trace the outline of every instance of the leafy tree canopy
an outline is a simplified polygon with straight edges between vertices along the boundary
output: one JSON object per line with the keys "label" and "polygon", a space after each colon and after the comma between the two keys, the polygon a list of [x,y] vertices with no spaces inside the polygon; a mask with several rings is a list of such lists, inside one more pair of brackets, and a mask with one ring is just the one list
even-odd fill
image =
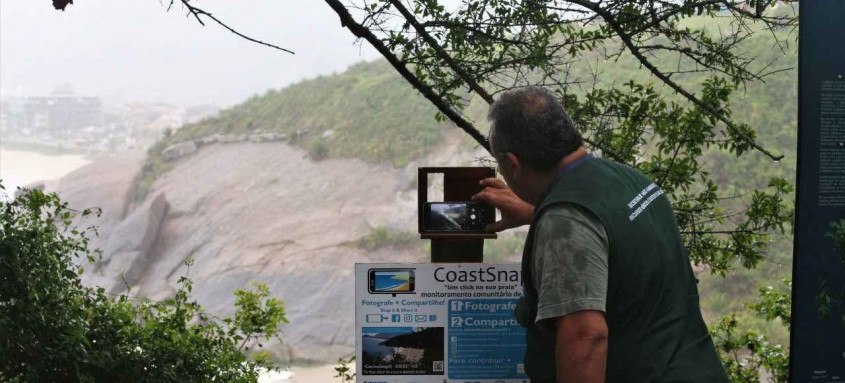
{"label": "leafy tree canopy", "polygon": [[[267,286],[257,284],[254,289],[235,291],[236,312],[233,317],[220,318],[205,312],[190,296],[193,283],[186,277],[180,278],[174,298],[159,302],[125,295],[111,296],[102,289],[83,286],[80,280],[81,264],[98,257],[98,252],[88,248],[90,234],[95,228],[79,229],[73,226],[75,218],[100,214],[96,209],[73,210],[56,195],[33,190],[21,193],[13,202],[0,198],[0,381],[23,382],[212,382],[255,382],[260,370],[273,367],[266,353],[245,354],[256,340],[278,339],[279,327],[286,319],[282,302],[270,296]],[[0,182],[0,196],[4,189]]]}
{"label": "leafy tree canopy", "polygon": [[[654,179],[670,196],[692,260],[724,275],[738,260],[744,267],[754,267],[764,256],[769,233],[782,232],[793,217],[791,204],[785,202],[793,189],[785,179],[771,178],[767,189],[740,196],[725,192],[703,167],[702,155],[709,150],[722,150],[740,156],[755,152],[777,161],[784,157],[759,144],[756,129],[734,118],[730,102],[737,91],[780,70],[777,57],[763,57],[743,43],[759,34],[773,35],[774,49],[785,51],[798,20],[790,6],[773,7],[776,1],[688,0],[683,1],[627,0],[592,1],[578,0],[466,0],[455,2],[436,0],[364,0],[346,4],[338,0],[325,0],[352,33],[372,44],[409,83],[438,108],[440,118],[449,119],[487,148],[486,138],[464,111],[477,99],[491,104],[499,92],[525,85],[542,85],[554,91],[576,122],[591,147],[607,157],[636,167]],[[625,62],[632,59],[637,65],[629,81],[606,83],[597,71],[584,71],[585,63]]]}

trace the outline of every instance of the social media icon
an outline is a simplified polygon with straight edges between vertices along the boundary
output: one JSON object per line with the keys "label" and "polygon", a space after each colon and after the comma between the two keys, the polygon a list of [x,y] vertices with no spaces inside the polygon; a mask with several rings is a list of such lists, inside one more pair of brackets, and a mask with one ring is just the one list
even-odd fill
{"label": "social media icon", "polygon": [[404,322],[413,322],[413,315],[409,314],[406,314],[404,317]]}
{"label": "social media icon", "polygon": [[391,317],[391,322],[400,322],[401,320],[401,315],[399,314],[393,314]]}

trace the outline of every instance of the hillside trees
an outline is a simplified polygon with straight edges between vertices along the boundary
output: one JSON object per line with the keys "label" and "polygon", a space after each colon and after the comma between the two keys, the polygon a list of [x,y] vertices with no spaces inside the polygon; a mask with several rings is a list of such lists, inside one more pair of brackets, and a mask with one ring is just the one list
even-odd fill
{"label": "hillside trees", "polygon": [[251,345],[251,340],[278,339],[279,326],[286,321],[284,308],[280,300],[270,297],[266,285],[235,292],[235,313],[232,317],[220,318],[205,312],[202,307],[190,298],[193,283],[185,276],[180,278],[174,297],[160,303],[128,295],[112,296],[103,289],[83,286],[80,277],[82,264],[97,257],[99,252],[89,249],[89,236],[96,228],[81,229],[72,224],[77,218],[99,214],[96,209],[73,210],[56,195],[34,190],[22,193],[13,201],[7,202],[0,182],[0,381],[21,382],[207,382],[211,381],[242,382],[256,381],[259,371],[273,366],[266,353],[257,353],[248,358],[245,354]]}

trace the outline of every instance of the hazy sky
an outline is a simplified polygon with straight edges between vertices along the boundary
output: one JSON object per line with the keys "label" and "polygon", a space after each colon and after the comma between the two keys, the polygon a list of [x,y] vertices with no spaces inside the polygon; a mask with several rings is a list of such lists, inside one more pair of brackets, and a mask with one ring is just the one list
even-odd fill
{"label": "hazy sky", "polygon": [[356,62],[376,59],[379,55],[366,42],[355,44],[354,35],[341,28],[337,16],[322,0],[203,0],[195,3],[245,34],[296,51],[294,56],[241,39],[210,21],[203,27],[192,18],[186,18],[178,0],[169,13],[159,0],[77,0],[64,12],[54,11],[50,0],[1,0],[0,5],[0,93],[3,97],[48,94],[56,85],[70,83],[78,94],[99,96],[111,101],[161,101],[183,105],[210,104],[229,106],[270,88],[279,88],[302,79],[341,71]]}

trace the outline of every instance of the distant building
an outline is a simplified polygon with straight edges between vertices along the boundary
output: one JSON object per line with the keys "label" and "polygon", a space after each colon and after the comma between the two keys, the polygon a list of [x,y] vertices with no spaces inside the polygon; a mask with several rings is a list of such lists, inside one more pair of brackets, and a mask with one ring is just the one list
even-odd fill
{"label": "distant building", "polygon": [[2,107],[2,119],[3,129],[32,134],[52,134],[64,131],[76,131],[88,127],[101,125],[103,121],[102,101],[97,97],[76,96],[71,89],[64,87],[53,92],[50,96],[22,97],[8,98]]}
{"label": "distant building", "polygon": [[43,145],[60,148],[72,148],[97,151],[108,150],[122,150],[147,147],[159,139],[165,131],[173,131],[187,123],[194,122],[217,113],[218,109],[212,106],[181,107],[160,103],[131,102],[118,104],[102,102],[100,98],[75,95],[70,86],[62,86],[53,91],[49,96],[4,98],[0,104],[0,130],[5,141]]}

